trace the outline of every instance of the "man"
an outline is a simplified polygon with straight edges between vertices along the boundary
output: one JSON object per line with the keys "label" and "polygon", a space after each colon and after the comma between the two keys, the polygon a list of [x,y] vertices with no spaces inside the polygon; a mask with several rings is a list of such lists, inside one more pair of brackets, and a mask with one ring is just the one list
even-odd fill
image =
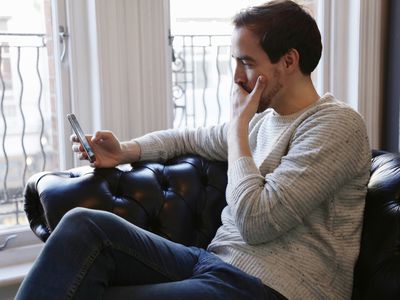
{"label": "man", "polygon": [[[169,130],[152,133],[131,141],[121,143],[110,131],[98,131],[90,140],[96,156],[95,167],[109,167],[138,160],[165,159],[184,153],[196,153],[210,159],[228,160],[228,184],[226,192],[227,205],[222,214],[222,225],[206,251],[172,243],[136,227],[109,213],[80,209],[75,209],[66,215],[51,236],[43,252],[19,291],[17,299],[43,299],[47,297],[93,299],[101,297],[107,285],[137,285],[132,294],[132,299],[261,299],[347,299],[351,297],[353,267],[358,254],[367,181],[369,177],[370,151],[364,123],[358,114],[329,94],[320,97],[315,90],[310,77],[320,58],[322,46],[320,34],[313,18],[293,1],[275,1],[240,12],[234,19],[234,30],[232,38],[232,56],[236,63],[230,123],[218,126],[188,130]],[[73,136],[73,149],[83,159],[87,159],[81,146]],[[55,288],[46,282],[49,276],[56,277],[59,283]],[[52,270],[55,264],[60,271]]]}

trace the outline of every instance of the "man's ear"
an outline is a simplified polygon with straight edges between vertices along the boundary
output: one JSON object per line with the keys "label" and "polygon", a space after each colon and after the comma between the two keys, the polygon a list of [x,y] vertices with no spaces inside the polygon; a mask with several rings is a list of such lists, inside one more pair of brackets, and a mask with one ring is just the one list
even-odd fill
{"label": "man's ear", "polygon": [[293,71],[298,69],[299,67],[299,60],[300,58],[299,53],[296,49],[292,48],[293,49],[289,49],[282,57],[285,70],[290,71],[288,72],[293,72]]}

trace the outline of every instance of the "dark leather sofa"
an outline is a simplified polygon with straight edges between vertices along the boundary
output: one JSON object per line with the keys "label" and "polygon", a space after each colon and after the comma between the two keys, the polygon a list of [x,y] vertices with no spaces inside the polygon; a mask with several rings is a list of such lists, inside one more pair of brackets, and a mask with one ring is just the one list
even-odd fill
{"label": "dark leather sofa", "polygon": [[[89,167],[81,167],[62,172],[43,172],[32,176],[28,182],[25,191],[25,210],[32,230],[44,243],[64,214],[69,210],[77,206],[110,211],[137,225],[169,239],[187,245],[206,247],[220,224],[220,213],[226,204],[224,194],[227,181],[226,174],[227,163],[209,161],[197,156],[189,155],[173,159],[165,163],[144,162],[108,169],[93,169]],[[400,155],[396,154],[374,151],[372,160],[371,177],[368,187],[360,254],[355,270],[353,294],[352,300],[365,299],[383,300],[400,299]],[[110,287],[105,298],[128,299],[129,287]]]}

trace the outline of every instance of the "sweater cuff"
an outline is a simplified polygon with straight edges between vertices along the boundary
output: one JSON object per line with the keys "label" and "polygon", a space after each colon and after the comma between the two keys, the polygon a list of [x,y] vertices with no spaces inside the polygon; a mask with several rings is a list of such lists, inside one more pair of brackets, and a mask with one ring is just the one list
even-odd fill
{"label": "sweater cuff", "polygon": [[228,177],[231,182],[236,182],[241,180],[247,176],[252,175],[260,175],[260,172],[255,163],[253,157],[243,156],[236,160],[233,164],[229,166],[228,173]]}
{"label": "sweater cuff", "polygon": [[153,139],[155,139],[155,138],[148,135],[144,135],[144,136],[134,139],[135,142],[139,144],[140,150],[140,156],[139,161],[152,161],[159,160],[160,158],[160,152],[162,152],[158,148],[159,143]]}

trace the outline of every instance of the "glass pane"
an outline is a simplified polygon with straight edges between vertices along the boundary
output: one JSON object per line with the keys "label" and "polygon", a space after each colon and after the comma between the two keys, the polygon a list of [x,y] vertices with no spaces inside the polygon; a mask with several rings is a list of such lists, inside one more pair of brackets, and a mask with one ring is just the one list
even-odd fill
{"label": "glass pane", "polygon": [[54,69],[51,24],[51,13],[50,0],[0,0],[0,229],[10,226],[27,223],[23,209],[23,190],[26,182],[31,175],[44,170],[53,170],[58,168],[58,157],[56,107],[54,76]]}

